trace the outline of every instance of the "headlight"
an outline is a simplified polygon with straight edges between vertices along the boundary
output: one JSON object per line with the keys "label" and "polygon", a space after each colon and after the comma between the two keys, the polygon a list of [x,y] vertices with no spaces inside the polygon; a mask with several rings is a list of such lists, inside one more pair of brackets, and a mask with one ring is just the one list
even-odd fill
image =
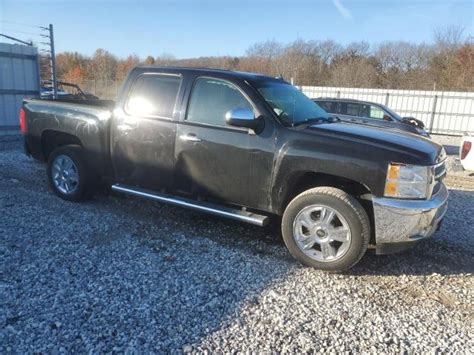
{"label": "headlight", "polygon": [[384,195],[387,197],[400,198],[406,198],[423,199],[428,197],[431,177],[431,167],[391,163],[388,167],[386,179]]}

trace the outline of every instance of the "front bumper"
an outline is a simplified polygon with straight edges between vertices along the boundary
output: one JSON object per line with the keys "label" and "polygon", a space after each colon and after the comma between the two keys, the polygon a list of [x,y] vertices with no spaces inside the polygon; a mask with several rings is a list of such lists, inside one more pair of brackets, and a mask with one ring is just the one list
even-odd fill
{"label": "front bumper", "polygon": [[406,200],[386,198],[373,197],[376,250],[378,254],[382,254],[387,253],[391,250],[395,251],[404,249],[415,241],[430,237],[436,230],[447,210],[448,202],[448,189],[442,184],[437,193],[429,200]]}

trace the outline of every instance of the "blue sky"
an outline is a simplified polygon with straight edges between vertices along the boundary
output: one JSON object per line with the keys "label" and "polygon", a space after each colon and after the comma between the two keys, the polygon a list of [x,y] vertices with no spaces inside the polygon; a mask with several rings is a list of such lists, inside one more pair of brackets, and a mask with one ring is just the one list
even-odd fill
{"label": "blue sky", "polygon": [[121,57],[134,53],[141,57],[170,53],[179,58],[220,55],[242,55],[251,44],[269,39],[287,42],[300,38],[318,40],[331,39],[343,44],[362,40],[373,43],[389,40],[403,40],[415,42],[428,42],[433,39],[433,29],[454,24],[464,27],[467,35],[474,35],[474,0],[430,0],[399,1],[391,0],[295,0],[291,1],[207,0],[146,1],[104,0],[0,0],[0,33],[7,33],[22,38],[30,38],[37,30],[33,27],[22,26],[17,24],[45,25],[54,23],[57,51],[76,51],[89,55],[97,48],[103,48]]}

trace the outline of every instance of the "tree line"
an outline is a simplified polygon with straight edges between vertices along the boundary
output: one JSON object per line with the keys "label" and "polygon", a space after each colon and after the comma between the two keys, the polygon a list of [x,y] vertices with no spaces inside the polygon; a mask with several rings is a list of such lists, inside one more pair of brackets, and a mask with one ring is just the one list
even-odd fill
{"label": "tree line", "polygon": [[402,41],[385,42],[373,45],[363,41],[343,45],[331,40],[307,40],[299,39],[287,44],[273,40],[257,43],[251,46],[242,57],[222,56],[179,59],[169,54],[163,54],[156,57],[150,55],[143,60],[136,55],[130,55],[123,60],[103,49],[97,49],[91,57],[75,52],[66,52],[58,54],[56,58],[58,77],[62,80],[80,84],[88,80],[110,82],[123,80],[130,69],[137,65],[180,66],[205,67],[256,72],[274,76],[281,76],[288,81],[292,80],[297,85],[400,89],[470,91],[474,91],[474,45],[472,36],[464,36],[461,28],[451,27],[434,32],[434,42],[418,44]]}

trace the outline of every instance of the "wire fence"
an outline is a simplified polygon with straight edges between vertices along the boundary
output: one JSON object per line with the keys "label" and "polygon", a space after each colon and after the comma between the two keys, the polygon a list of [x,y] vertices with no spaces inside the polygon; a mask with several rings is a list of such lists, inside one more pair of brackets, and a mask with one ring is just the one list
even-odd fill
{"label": "wire fence", "polygon": [[432,133],[455,135],[460,135],[466,132],[474,132],[474,92],[421,91],[407,90],[370,89],[354,88],[328,87],[318,87],[302,86],[300,90],[310,98],[347,98],[374,102],[384,104],[402,116],[407,116],[414,117],[423,121],[428,131]]}

